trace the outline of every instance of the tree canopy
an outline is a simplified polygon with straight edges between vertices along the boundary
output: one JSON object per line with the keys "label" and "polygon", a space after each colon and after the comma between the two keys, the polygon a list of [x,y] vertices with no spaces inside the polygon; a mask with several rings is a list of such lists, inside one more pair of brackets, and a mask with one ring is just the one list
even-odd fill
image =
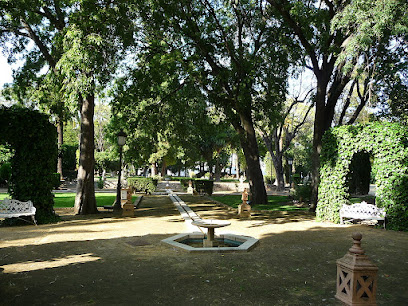
{"label": "tree canopy", "polygon": [[[292,141],[309,114],[313,114],[312,177],[315,195],[312,210],[316,205],[323,134],[334,125],[355,125],[367,105],[387,105],[394,115],[404,119],[407,103],[407,2],[402,0],[354,1],[225,0],[155,0],[137,1],[115,0],[26,0],[0,1],[0,45],[8,51],[10,61],[23,58],[25,63],[15,74],[15,82],[7,91],[17,100],[30,103],[53,114],[60,125],[59,134],[63,134],[62,123],[73,111],[80,114],[80,146],[76,208],[77,213],[93,213],[97,211],[94,194],[95,146],[95,100],[99,96],[111,104],[112,120],[107,127],[97,131],[97,151],[106,152],[102,137],[108,137],[115,148],[115,134],[122,128],[129,134],[125,159],[137,167],[161,166],[163,174],[167,166],[185,166],[200,160],[216,167],[224,163],[223,152],[241,147],[244,155],[253,203],[266,203],[267,199],[260,162],[259,136],[256,132],[256,126],[273,158],[281,188],[283,184],[282,156],[289,152]],[[293,108],[302,98],[287,105],[289,81],[306,69],[313,73],[308,99],[309,105],[298,118],[293,118]],[[104,156],[102,152],[98,159],[102,163]]]}

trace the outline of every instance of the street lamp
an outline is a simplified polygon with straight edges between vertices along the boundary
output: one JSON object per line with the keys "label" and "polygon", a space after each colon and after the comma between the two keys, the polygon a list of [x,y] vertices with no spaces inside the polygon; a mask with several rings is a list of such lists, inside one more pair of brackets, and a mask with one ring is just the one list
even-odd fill
{"label": "street lamp", "polygon": [[292,186],[292,181],[291,183],[292,177],[292,168],[293,160],[290,156],[288,159],[287,157],[287,161],[289,165],[289,188],[293,187]]}
{"label": "street lamp", "polygon": [[114,205],[114,210],[118,210],[118,211],[122,209],[121,202],[121,180],[122,160],[122,156],[123,146],[125,145],[126,141],[127,134],[122,130],[117,134],[117,140],[119,147],[119,153],[120,157],[119,166],[118,178],[117,189],[116,201]]}

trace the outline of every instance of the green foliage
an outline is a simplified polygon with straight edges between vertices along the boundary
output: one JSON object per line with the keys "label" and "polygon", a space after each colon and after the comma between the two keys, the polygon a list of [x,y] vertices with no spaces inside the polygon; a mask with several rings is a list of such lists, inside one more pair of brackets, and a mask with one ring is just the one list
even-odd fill
{"label": "green foliage", "polygon": [[406,81],[406,73],[408,65],[407,49],[408,45],[407,35],[408,31],[408,2],[404,0],[384,0],[378,1],[354,0],[348,2],[336,15],[331,24],[332,32],[342,31],[348,34],[337,62],[342,64],[343,68],[348,71],[355,70],[355,59],[362,55],[369,55],[366,60],[359,60],[360,63],[368,64],[362,73],[357,73],[358,77],[365,76],[369,70],[373,69],[370,82],[370,95],[375,97],[386,106],[382,109],[390,112],[393,118],[397,117],[407,123],[408,85]]}
{"label": "green foliage", "polygon": [[8,183],[11,177],[11,163],[9,162],[5,162],[7,163],[3,163],[0,167],[0,185]]}
{"label": "green foliage", "polygon": [[306,184],[302,185],[296,185],[295,190],[292,195],[293,198],[300,201],[301,202],[310,202],[311,197],[312,193],[312,186],[309,184]]}
{"label": "green foliage", "polygon": [[[268,198],[268,204],[256,205],[250,206],[254,210],[258,210],[281,211],[303,211],[308,209],[303,207],[299,207],[292,205],[288,204],[289,200],[289,196],[283,196],[269,195]],[[212,196],[213,199],[220,202],[225,204],[234,208],[238,208],[239,205],[242,204],[241,195],[224,195],[222,196]]]}
{"label": "green foliage", "polygon": [[299,185],[301,182],[301,175],[298,173],[294,173],[292,176],[292,181],[293,181],[295,185]]}
{"label": "green foliage", "polygon": [[76,169],[77,165],[76,151],[78,150],[78,145],[63,144],[62,146],[63,164],[62,162],[63,170],[64,175],[66,170],[71,171]]}
{"label": "green foliage", "polygon": [[115,171],[119,170],[119,159],[117,155],[112,151],[105,151],[101,152],[95,152],[95,170],[99,171],[100,173],[104,170],[109,171]]}
{"label": "green foliage", "polygon": [[271,180],[271,179],[275,180],[275,170],[270,152],[268,151],[265,156],[264,160],[265,164],[265,171],[266,169],[265,179],[269,179],[270,182]]}
{"label": "green foliage", "polygon": [[53,189],[58,189],[61,184],[60,175],[59,173],[53,173]]}
{"label": "green foliage", "polygon": [[103,189],[104,187],[104,180],[102,176],[100,176],[98,182],[97,181],[97,186],[99,189]]}
{"label": "green foliage", "polygon": [[127,179],[128,185],[131,189],[132,187],[133,192],[138,191],[144,192],[147,193],[151,193],[155,191],[157,184],[157,180],[150,178],[145,178],[133,177]]}
{"label": "green foliage", "polygon": [[264,178],[266,183],[269,184],[274,184],[274,183],[276,179],[276,178],[272,176],[273,177],[271,177],[267,175],[265,175]]}
{"label": "green foliage", "polygon": [[324,136],[323,147],[321,155],[321,167],[320,171],[321,179],[319,190],[319,198],[316,212],[318,219],[339,223],[339,211],[343,203],[348,205],[350,196],[347,184],[347,174],[354,155],[360,152],[370,153],[374,160],[372,168],[376,175],[376,204],[386,209],[389,228],[399,230],[408,230],[408,215],[407,211],[408,195],[408,130],[402,126],[397,124],[376,122],[365,125],[349,126],[343,126],[331,129]]}
{"label": "green foliage", "polygon": [[[397,38],[397,39],[406,37],[408,30],[408,18],[406,13],[408,10],[408,4],[406,0],[387,0],[377,1],[355,0],[350,2],[334,18],[332,24],[332,31],[347,30],[350,34],[347,44],[345,44],[345,51],[341,60],[345,59],[348,57],[356,55],[359,51],[363,51],[367,48],[388,37]],[[406,39],[401,45],[393,43],[393,47],[402,48],[406,45]]]}
{"label": "green foliage", "polygon": [[7,163],[5,162],[10,162],[11,158],[13,155],[13,153],[8,146],[2,145],[0,145],[0,164]]}
{"label": "green foliage", "polygon": [[[63,157],[62,162],[63,173],[64,179],[70,181],[74,180],[77,176],[77,170],[76,172],[77,164],[77,158],[78,144],[63,144],[62,147],[61,152]],[[64,140],[65,142],[65,137]]]}
{"label": "green foliage", "polygon": [[53,199],[52,190],[54,186],[54,173],[56,168],[57,152],[57,147],[56,142],[57,136],[55,127],[49,121],[48,116],[32,110],[16,107],[0,107],[0,142],[9,144],[15,151],[11,161],[12,173],[9,184],[9,192],[11,197],[23,201],[31,200],[37,209],[37,216],[50,216],[54,215],[53,208]]}

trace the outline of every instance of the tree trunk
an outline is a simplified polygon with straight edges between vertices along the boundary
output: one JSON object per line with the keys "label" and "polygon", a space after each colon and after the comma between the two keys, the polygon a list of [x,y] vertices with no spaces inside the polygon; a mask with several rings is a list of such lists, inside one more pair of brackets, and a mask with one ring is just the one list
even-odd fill
{"label": "tree trunk", "polygon": [[161,176],[164,178],[167,173],[167,167],[165,159],[163,157],[162,161],[161,174]]}
{"label": "tree trunk", "polygon": [[318,200],[318,188],[320,181],[320,155],[322,147],[322,138],[324,134],[331,126],[334,117],[335,107],[339,98],[350,78],[348,75],[342,75],[340,71],[335,73],[334,80],[330,85],[328,92],[327,89],[332,71],[332,70],[328,69],[321,69],[326,73],[319,78],[317,76],[317,82],[316,105],[314,126],[312,160],[312,193],[310,210],[315,212]]}
{"label": "tree trunk", "polygon": [[215,180],[216,182],[220,182],[221,180],[221,170],[220,159],[221,158],[217,157],[215,167]]}
{"label": "tree trunk", "polygon": [[316,105],[314,125],[313,142],[311,159],[312,168],[311,172],[312,178],[312,191],[310,211],[315,211],[316,209],[318,198],[318,188],[320,181],[320,156],[322,144],[322,138],[324,133],[327,129],[328,114],[326,108],[326,96],[327,82],[318,79],[317,91],[316,98]]}
{"label": "tree trunk", "polygon": [[240,138],[241,145],[243,150],[247,165],[247,174],[250,187],[251,195],[251,202],[254,204],[267,204],[267,196],[263,176],[260,165],[259,152],[255,131],[252,120],[250,111],[249,116],[245,114],[241,113],[240,116],[242,127],[238,131]]}
{"label": "tree trunk", "polygon": [[284,190],[284,185],[285,187],[284,180],[284,171],[282,163],[282,155],[272,155],[272,159],[275,170],[276,175],[277,189],[279,191]]}
{"label": "tree trunk", "polygon": [[96,204],[94,184],[94,125],[93,121],[94,111],[94,95],[87,95],[86,99],[81,98],[81,121],[80,144],[80,156],[77,180],[77,186],[74,210],[75,214],[93,214],[98,212]]}
{"label": "tree trunk", "polygon": [[60,175],[60,180],[63,180],[63,154],[62,150],[63,142],[63,130],[64,124],[61,118],[59,118],[57,119],[57,123],[58,143],[58,152],[57,169],[57,173],[61,174]]}
{"label": "tree trunk", "polygon": [[157,175],[157,170],[156,163],[152,163],[151,166],[151,177],[153,177]]}

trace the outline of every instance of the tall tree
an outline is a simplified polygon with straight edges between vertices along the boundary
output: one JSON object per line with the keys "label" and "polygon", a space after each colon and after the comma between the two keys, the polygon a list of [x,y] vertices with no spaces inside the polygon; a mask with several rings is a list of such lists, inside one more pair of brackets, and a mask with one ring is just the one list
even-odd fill
{"label": "tall tree", "polygon": [[[368,92],[371,97],[376,95],[377,101],[383,103],[386,108],[390,110],[392,115],[405,121],[408,108],[408,83],[406,74],[408,62],[408,2],[404,0],[387,0],[375,1],[358,0],[352,1],[341,11],[336,15],[332,23],[332,31],[341,30],[349,34],[339,59],[350,63],[349,59],[363,53],[369,55],[363,60],[371,65],[370,73],[373,77],[374,81],[366,76],[363,87],[363,93],[368,86]],[[365,82],[369,80],[369,87]],[[350,64],[345,66],[349,69]]]}
{"label": "tall tree", "polygon": [[257,130],[264,142],[267,149],[270,154],[275,171],[278,190],[282,190],[284,187],[284,174],[283,159],[291,146],[293,141],[298,134],[308,118],[313,105],[312,103],[308,103],[310,91],[303,98],[295,97],[288,101],[287,105],[283,108],[280,116],[276,118],[263,114],[263,120],[259,120],[257,124]]}
{"label": "tall tree", "polygon": [[144,26],[167,44],[169,50],[179,50],[181,53],[179,66],[185,71],[186,77],[191,78],[199,85],[210,103],[216,106],[238,133],[247,164],[247,172],[254,203],[267,203],[267,198],[262,173],[260,167],[259,151],[254,126],[254,114],[260,109],[276,107],[280,100],[263,98],[261,84],[267,84],[271,92],[285,92],[287,73],[287,51],[281,48],[281,39],[286,39],[279,24],[268,22],[268,13],[263,2],[247,1],[231,4],[221,1],[194,0],[172,1],[153,0],[146,5],[142,15]]}
{"label": "tall tree", "polygon": [[[352,78],[351,70],[345,72],[343,69],[344,62],[338,61],[342,46],[346,42],[347,36],[344,31],[338,30],[331,32],[331,23],[338,12],[340,12],[349,1],[348,0],[340,1],[323,0],[307,1],[267,0],[274,10],[275,16],[281,20],[288,28],[287,35],[291,36],[303,52],[305,59],[305,66],[313,72],[316,80],[316,90],[314,98],[315,106],[312,165],[312,178],[313,192],[311,209],[314,210],[317,202],[317,191],[320,179],[319,175],[320,161],[320,156],[323,134],[331,127],[336,109],[337,103],[346,86]],[[356,64],[355,59],[351,64]]]}
{"label": "tall tree", "polygon": [[[58,154],[57,167],[56,171],[60,174],[61,181],[64,177],[63,168],[63,160],[64,128],[66,121],[70,119],[72,115],[72,109],[69,104],[64,103],[64,98],[62,90],[61,78],[55,75],[54,70],[48,70],[45,74],[41,74],[41,69],[47,64],[41,56],[34,62],[28,59],[24,65],[14,72],[13,77],[13,84],[6,84],[2,93],[7,100],[16,102],[27,107],[36,107],[49,114],[54,121],[57,128],[58,142]],[[30,53],[38,53],[34,51]]]}
{"label": "tall tree", "polygon": [[64,0],[45,1],[41,0],[16,0],[0,2],[1,17],[0,22],[2,42],[10,42],[13,47],[13,52],[24,54],[28,48],[29,41],[33,42],[43,58],[56,75],[62,76],[64,85],[63,92],[67,95],[67,99],[75,102],[79,106],[81,118],[80,162],[78,174],[77,193],[75,204],[75,213],[84,214],[97,212],[94,191],[94,126],[93,122],[95,94],[97,85],[104,85],[112,75],[125,50],[133,40],[134,21],[133,10],[130,2],[122,0],[105,1],[83,0],[72,1]]}
{"label": "tall tree", "polygon": [[[124,127],[129,136],[128,149],[126,153],[126,159],[139,167],[146,166],[147,161],[151,164],[161,163],[163,168],[170,160],[174,160],[177,156],[182,157],[184,161],[198,160],[200,156],[196,147],[192,146],[199,134],[196,126],[205,126],[207,115],[205,98],[199,88],[192,80],[185,79],[176,59],[179,54],[177,50],[167,53],[166,44],[153,39],[147,44],[147,36],[144,42],[146,46],[140,51],[136,65],[133,61],[128,61],[129,71],[124,77],[117,80],[113,94],[112,108],[114,116],[109,127],[111,131],[118,130]],[[151,49],[155,50],[155,54],[150,53]]]}
{"label": "tall tree", "polygon": [[[20,103],[39,103],[41,108],[46,109],[55,117],[57,126],[59,151],[57,169],[62,179],[62,156],[61,152],[63,141],[63,126],[68,113],[67,108],[59,91],[62,86],[52,79],[57,75],[56,64],[60,57],[60,53],[56,51],[58,45],[50,46],[51,41],[63,31],[66,25],[65,21],[66,13],[62,8],[65,4],[61,1],[53,1],[53,3],[47,3],[40,1],[0,1],[0,44],[5,50],[9,50],[9,62],[15,61],[19,55],[23,55],[25,60],[24,64],[19,70],[14,72],[14,82],[8,89],[9,93],[13,92],[14,99]],[[41,69],[48,66],[47,75],[41,75]],[[33,42],[37,48],[29,48],[29,42]]]}

